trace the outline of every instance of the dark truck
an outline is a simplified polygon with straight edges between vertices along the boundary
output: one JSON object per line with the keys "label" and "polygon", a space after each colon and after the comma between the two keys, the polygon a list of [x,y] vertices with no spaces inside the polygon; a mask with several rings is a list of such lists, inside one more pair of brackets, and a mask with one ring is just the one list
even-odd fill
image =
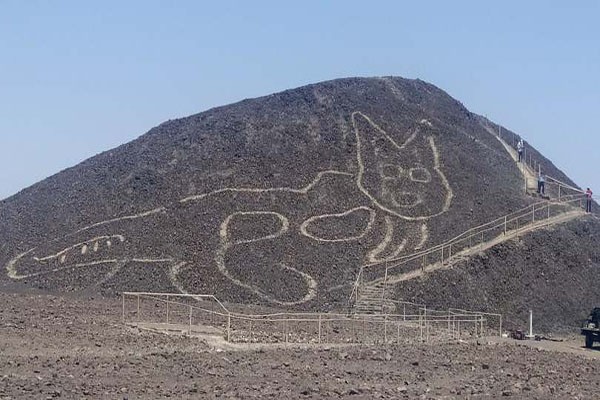
{"label": "dark truck", "polygon": [[595,341],[596,342],[600,342],[600,307],[595,307],[592,311],[583,325],[581,329],[581,334],[585,336],[585,348],[592,348]]}

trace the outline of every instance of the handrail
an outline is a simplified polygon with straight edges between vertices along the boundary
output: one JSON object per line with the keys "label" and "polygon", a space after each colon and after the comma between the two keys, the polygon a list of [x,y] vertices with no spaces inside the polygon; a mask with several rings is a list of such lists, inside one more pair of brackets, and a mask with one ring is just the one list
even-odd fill
{"label": "handrail", "polygon": [[[506,226],[511,223],[533,215],[533,220],[535,217],[535,213],[541,209],[548,208],[548,213],[551,205],[560,205],[573,203],[581,200],[585,196],[579,195],[570,195],[559,199],[538,202],[478,226],[470,229],[443,243],[418,252],[385,261],[386,269],[385,276],[387,276],[390,270],[406,264],[419,258],[425,256],[441,251],[463,241],[485,233],[502,226]],[[369,264],[361,267],[356,279],[351,293],[349,302],[352,304],[352,298],[358,299],[358,290],[365,267],[372,267],[384,264],[384,262],[380,262],[375,264]],[[518,227],[509,232],[518,232],[523,227]],[[383,291],[387,285],[387,278],[384,283]],[[390,262],[397,262],[390,266]],[[381,281],[381,277],[374,281]],[[508,232],[505,227],[505,234]],[[450,253],[449,257],[453,256]],[[537,208],[535,206],[542,206]]]}
{"label": "handrail", "polygon": [[[569,195],[560,200],[558,199],[542,201],[534,203],[488,222],[471,228],[452,238],[444,242],[420,251],[399,257],[389,259],[365,265],[365,267],[371,267],[395,261],[402,261],[405,259],[411,258],[414,256],[424,255],[446,246],[472,232],[476,231],[480,232],[480,229],[499,221],[504,221],[505,218],[508,218],[524,212],[528,212],[532,207],[540,205],[545,205],[549,203],[554,204],[563,204],[568,203],[574,200],[579,200],[579,195]],[[571,197],[578,197],[575,199]]]}
{"label": "handrail", "polygon": [[175,293],[153,292],[122,292],[122,295],[127,296],[143,296],[154,297],[152,296],[159,297],[183,297],[209,299],[214,300],[224,311],[229,313],[229,311],[218,298],[213,295],[195,294],[181,293],[179,294]]}
{"label": "handrail", "polygon": [[[517,216],[509,220],[503,217],[477,227],[477,229],[484,228],[487,229],[478,230],[466,237],[461,237],[462,234],[448,241],[429,249],[429,251],[416,253],[406,256],[407,258],[401,260],[397,263],[387,268],[393,268],[414,260],[424,255],[431,254],[457,243],[475,236],[478,236],[493,229],[509,223],[510,222],[517,221],[536,212],[535,205],[537,204],[532,204],[525,209],[531,209],[531,211],[525,214]],[[580,200],[580,198],[567,201],[555,203],[556,202],[544,202],[544,206],[548,207],[553,204],[564,204]],[[497,221],[502,221],[496,225],[489,227],[490,224]]]}

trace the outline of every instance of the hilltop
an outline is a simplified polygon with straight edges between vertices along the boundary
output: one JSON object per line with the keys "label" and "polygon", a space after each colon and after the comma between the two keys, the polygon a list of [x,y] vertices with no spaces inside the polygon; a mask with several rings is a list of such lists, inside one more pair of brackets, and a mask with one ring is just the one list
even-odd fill
{"label": "hilltop", "polygon": [[[424,81],[389,77],[337,79],[244,101],[161,124],[135,140],[91,158],[30,187],[0,203],[0,261],[7,269],[1,280],[6,288],[16,283],[57,292],[87,290],[110,294],[125,290],[213,293],[221,300],[293,308],[326,310],[344,308],[361,265],[388,260],[440,243],[464,231],[540,200],[524,194],[521,171],[493,133],[499,126],[471,112],[442,90]],[[459,306],[503,312],[518,321],[525,309],[541,308],[549,330],[555,322],[568,327],[600,299],[592,274],[599,264],[597,220],[591,216],[500,245],[454,268],[397,286],[396,298],[430,303],[438,307]],[[575,183],[527,143],[528,150],[546,173],[574,187]],[[512,131],[501,129],[509,142],[517,136]]]}

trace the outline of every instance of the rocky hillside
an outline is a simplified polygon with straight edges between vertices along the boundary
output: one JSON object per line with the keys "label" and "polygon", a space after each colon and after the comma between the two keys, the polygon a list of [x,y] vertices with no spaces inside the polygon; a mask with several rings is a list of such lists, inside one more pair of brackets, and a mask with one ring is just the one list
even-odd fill
{"label": "rocky hillside", "polygon": [[[0,203],[0,263],[6,267],[1,279],[5,286],[14,282],[56,291],[91,290],[111,293],[123,290],[177,291],[215,294],[223,300],[300,308],[332,309],[345,304],[358,270],[367,263],[380,262],[436,244],[474,226],[513,211],[535,201],[524,193],[521,173],[501,143],[490,133],[499,127],[474,114],[437,87],[422,81],[390,77],[338,79],[241,102],[161,124],[129,143],[96,156],[20,192]],[[530,254],[553,254],[552,270],[557,283],[572,273],[567,264],[590,259],[578,267],[588,270],[598,264],[598,253],[589,252],[572,259],[570,253],[552,253],[556,241],[582,229],[578,222],[522,241],[533,241],[526,252],[508,244],[485,259],[472,261],[448,287],[448,273],[436,274],[399,292],[397,296],[443,303],[446,296],[459,305],[519,312],[529,301],[513,266],[537,272],[545,260]],[[551,303],[560,318],[589,307],[562,301],[576,291],[600,298],[590,280],[580,280],[554,294],[561,297]],[[574,184],[545,157],[529,148],[547,174]],[[534,289],[548,284],[532,275],[527,284]],[[595,219],[584,223],[596,230]],[[508,282],[498,287],[498,278]]]}

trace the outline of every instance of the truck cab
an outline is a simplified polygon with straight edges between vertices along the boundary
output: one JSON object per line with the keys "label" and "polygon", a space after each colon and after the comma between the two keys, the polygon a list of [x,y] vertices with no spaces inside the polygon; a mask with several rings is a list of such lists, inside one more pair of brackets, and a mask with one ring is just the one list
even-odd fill
{"label": "truck cab", "polygon": [[592,348],[595,341],[596,342],[600,342],[600,307],[595,307],[592,311],[583,325],[581,329],[581,334],[585,336],[585,348]]}

